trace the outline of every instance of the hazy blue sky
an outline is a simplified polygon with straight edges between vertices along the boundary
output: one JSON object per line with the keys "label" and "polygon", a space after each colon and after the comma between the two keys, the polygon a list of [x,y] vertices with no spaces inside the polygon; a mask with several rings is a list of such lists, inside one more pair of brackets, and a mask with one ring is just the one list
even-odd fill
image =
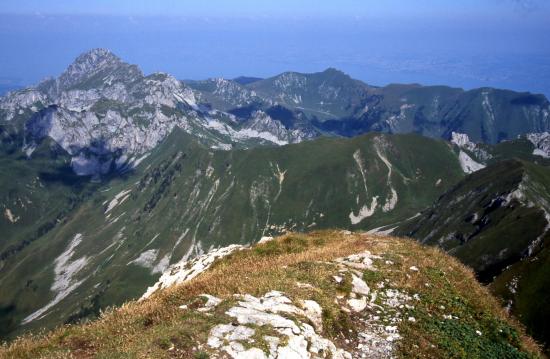
{"label": "hazy blue sky", "polygon": [[541,0],[416,0],[345,0],[331,1],[309,0],[278,0],[274,1],[240,0],[120,0],[2,0],[2,8],[4,12],[25,13],[35,13],[33,12],[64,14],[97,14],[200,15],[219,15],[223,16],[248,15],[272,15],[295,16],[313,15],[330,16],[338,15],[353,16],[391,15],[398,14],[410,16],[416,14],[437,14],[462,13],[466,14],[487,12],[495,16],[516,11],[520,9],[537,10],[547,7],[547,1]]}
{"label": "hazy blue sky", "polygon": [[118,0],[0,0],[0,85],[7,83],[33,84],[47,76],[59,74],[80,53],[94,47],[107,47],[129,62],[137,64],[147,73],[158,71],[170,72],[179,78],[233,77],[239,75],[268,76],[289,70],[308,72],[335,67],[371,84],[382,85],[392,82],[414,82],[468,87],[495,86],[550,94],[550,0],[340,0],[336,1],[292,0],[263,1],[257,0],[158,0],[154,1]]}

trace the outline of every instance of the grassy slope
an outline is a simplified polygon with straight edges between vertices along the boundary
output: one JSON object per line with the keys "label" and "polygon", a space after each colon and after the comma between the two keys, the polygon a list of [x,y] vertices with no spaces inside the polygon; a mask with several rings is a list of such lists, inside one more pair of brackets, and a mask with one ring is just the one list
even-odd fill
{"label": "grassy slope", "polygon": [[[549,284],[547,277],[549,260],[548,247],[549,236],[545,214],[548,209],[549,198],[550,170],[546,167],[518,160],[501,161],[467,177],[442,197],[419,217],[402,226],[396,233],[413,237],[425,243],[441,247],[475,269],[481,279],[491,283],[492,290],[506,301],[510,300],[512,312],[528,327],[529,332],[542,342],[546,342],[550,333],[546,324],[550,315],[547,309],[547,304],[550,299],[547,289]],[[520,187],[524,203],[531,202],[530,206],[515,199],[508,202],[504,199]],[[528,247],[538,238],[542,241],[533,248],[533,255],[528,258]]]}
{"label": "grassy slope", "polygon": [[548,296],[548,289],[550,286],[550,261],[549,238],[546,237],[543,249],[536,256],[522,260],[510,266],[491,283],[490,287],[493,293],[504,299],[514,315],[518,317],[522,323],[526,326],[528,332],[542,343],[546,343],[546,355],[550,353],[548,342],[550,335],[550,330],[548,326],[548,322],[550,317],[550,296]]}
{"label": "grassy slope", "polygon": [[[550,286],[550,235],[546,226],[536,237],[540,240],[539,244],[533,247],[533,256],[524,257],[519,261],[508,267],[497,277],[491,285],[493,291],[506,300],[510,300],[509,305],[512,311],[526,326],[531,334],[542,342],[545,342],[547,354],[550,353],[550,328],[548,324],[550,317],[550,296],[547,291]],[[548,210],[550,187],[550,171],[545,167],[528,164],[529,175],[533,182],[531,189],[537,189],[536,193],[531,194],[538,205]],[[520,235],[525,236],[525,231]]]}
{"label": "grassy slope", "polygon": [[70,167],[70,159],[66,153],[55,144],[50,141],[44,141],[32,154],[32,158],[28,158],[20,151],[12,152],[3,147],[0,157],[0,167],[2,171],[0,178],[0,231],[3,235],[0,239],[0,269],[4,261],[27,245],[55,227],[57,223],[64,220],[68,214],[94,187],[87,178],[80,178],[73,173]]}
{"label": "grassy slope", "polygon": [[[51,310],[45,318],[23,327],[5,326],[13,334],[74,319],[96,315],[100,309],[138,296],[160,275],[144,267],[129,263],[148,250],[158,250],[153,266],[166,257],[173,264],[185,255],[199,253],[210,248],[235,243],[252,243],[264,235],[278,234],[287,229],[301,231],[313,228],[371,228],[400,221],[413,215],[433,201],[463,175],[451,148],[445,143],[413,135],[395,136],[371,134],[353,139],[326,139],[278,148],[261,148],[245,151],[209,151],[181,132],[177,131],[141,165],[141,169],[127,178],[114,180],[82,205],[60,226],[29,246],[19,256],[8,262],[0,276],[0,290],[5,293],[0,299],[1,307],[13,309],[2,318],[3,322],[15,324],[38,308],[47,304],[55,295],[50,289],[53,279],[54,259],[65,250],[76,234],[81,233],[84,239],[73,255],[73,260],[86,257],[87,265],[74,277],[84,281],[72,294]],[[388,169],[376,152],[377,147],[393,166],[391,179],[400,199],[393,211],[383,212],[379,207],[375,214],[352,227],[348,213],[357,213],[363,204],[370,204],[372,196],[378,196],[382,205],[391,192],[387,184]],[[105,210],[114,196],[124,190],[131,190],[129,197],[106,215]],[[352,155],[359,149],[365,166],[368,196],[365,192],[363,178]],[[287,171],[280,187],[277,166],[281,172]]]}
{"label": "grassy slope", "polygon": [[[50,141],[44,141],[32,154],[32,158],[28,159],[19,151],[11,152],[8,147],[4,147],[0,164],[2,171],[0,178],[0,234],[0,285],[3,289],[1,298],[8,298],[13,295],[25,297],[26,293],[35,291],[38,284],[28,277],[23,284],[21,279],[10,277],[11,267],[18,266],[35,246],[52,231],[61,226],[72,216],[72,211],[79,208],[80,204],[92,195],[97,186],[86,178],[76,176],[70,167],[70,159],[63,150]],[[11,316],[18,308],[3,299],[0,304],[0,336],[4,336],[19,324]],[[33,261],[31,265],[38,269],[37,263],[44,264],[43,259]],[[23,269],[24,273],[28,273],[28,269]],[[19,286],[11,286],[15,282]],[[42,246],[49,246],[45,242]]]}
{"label": "grassy slope", "polygon": [[[398,232],[410,235],[428,244],[437,245],[459,257],[467,264],[481,272],[500,262],[505,263],[523,251],[533,239],[543,232],[546,223],[542,211],[537,208],[503,204],[504,197],[518,187],[527,171],[527,163],[513,160],[499,163],[469,176],[442,197],[420,217]],[[507,252],[502,252],[504,248],[508,248]]]}
{"label": "grassy slope", "polygon": [[491,147],[487,148],[488,152],[492,154],[493,158],[489,160],[489,163],[495,163],[506,159],[510,159],[514,158],[529,162],[543,166],[550,166],[550,159],[544,158],[541,156],[533,154],[534,146],[531,142],[524,138],[509,141],[505,141]]}
{"label": "grassy slope", "polygon": [[[475,279],[473,273],[457,261],[434,248],[425,247],[408,240],[324,230],[307,235],[291,234],[251,249],[237,252],[218,262],[205,273],[185,284],[163,290],[144,302],[131,302],[103,314],[101,319],[82,325],[61,327],[45,335],[23,337],[0,349],[0,356],[13,358],[80,357],[102,357],[208,358],[210,350],[205,344],[210,328],[229,319],[224,312],[234,301],[231,296],[236,293],[260,295],[272,290],[282,291],[292,299],[310,299],[319,302],[323,309],[323,334],[334,341],[337,346],[352,350],[357,339],[360,317],[367,314],[351,314],[342,310],[334,301],[336,295],[349,296],[351,278],[347,277],[342,284],[337,284],[331,277],[339,273],[337,266],[330,264],[334,259],[367,250],[382,258],[374,261],[378,271],[364,270],[363,278],[372,289],[383,280],[386,286],[411,295],[418,294],[420,299],[405,315],[416,318],[415,322],[404,320],[397,324],[402,337],[397,346],[397,356],[404,358],[517,358],[537,357],[542,356],[533,341],[524,335],[522,329],[506,315],[498,303]],[[217,308],[214,316],[191,310],[177,308],[184,303],[194,303],[202,292],[215,295],[225,300]],[[255,329],[268,334],[272,330],[267,326]],[[419,272],[410,272],[410,266],[418,266]],[[458,319],[443,319],[446,314],[451,314]]]}

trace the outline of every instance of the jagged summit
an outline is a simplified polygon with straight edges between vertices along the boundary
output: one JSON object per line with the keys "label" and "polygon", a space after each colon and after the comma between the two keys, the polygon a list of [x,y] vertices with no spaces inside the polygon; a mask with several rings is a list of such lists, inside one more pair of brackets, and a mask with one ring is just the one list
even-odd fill
{"label": "jagged summit", "polygon": [[100,48],[96,49],[93,49],[79,55],[61,76],[62,77],[72,77],[76,75],[93,73],[99,70],[123,64],[122,60],[109,50]]}
{"label": "jagged summit", "polygon": [[81,54],[75,59],[74,63],[86,63],[95,64],[106,61],[111,62],[122,62],[122,60],[111,51],[109,49],[101,48],[96,48],[85,52]]}
{"label": "jagged summit", "polygon": [[[57,81],[57,88],[63,90],[70,89],[74,87],[91,88],[101,85],[102,79],[105,84],[110,84],[116,81],[132,80],[136,77],[142,77],[144,73],[135,65],[131,65],[124,62],[108,49],[97,48],[84,53],[78,56],[75,60],[61,75]],[[96,78],[99,74],[102,78]]]}

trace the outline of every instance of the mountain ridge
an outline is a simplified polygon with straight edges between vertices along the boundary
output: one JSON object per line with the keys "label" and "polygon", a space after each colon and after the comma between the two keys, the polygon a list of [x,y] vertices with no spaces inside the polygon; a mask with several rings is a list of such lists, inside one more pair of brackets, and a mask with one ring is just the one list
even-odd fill
{"label": "mountain ridge", "polygon": [[179,284],[158,290],[149,297],[103,314],[99,320],[84,324],[62,327],[47,335],[23,338],[0,349],[0,353],[18,358],[30,355],[54,356],[64,353],[79,356],[119,355],[124,356],[184,357],[281,358],[297,357],[328,358],[447,357],[461,356],[466,352],[473,357],[537,358],[542,356],[536,345],[502,310],[496,300],[476,282],[471,272],[455,260],[433,248],[427,248],[408,240],[342,231],[326,231],[307,234],[290,233],[280,238],[268,238],[253,247],[229,247],[183,264],[179,270],[172,268],[173,275],[182,275]]}
{"label": "mountain ridge", "polygon": [[548,167],[517,159],[512,159],[495,163],[465,178],[441,197],[430,207],[414,218],[400,225],[392,234],[408,236],[426,244],[439,246],[475,270],[480,280],[485,283],[489,283],[494,292],[506,300],[507,309],[529,324],[530,332],[543,343],[548,340],[548,332],[543,323],[548,319],[548,312],[543,305],[527,305],[526,291],[530,289],[531,298],[538,298],[535,302],[549,303],[544,293],[547,282],[544,278],[548,261],[548,245],[550,238],[549,192],[550,174]]}
{"label": "mountain ridge", "polygon": [[[266,104],[256,103],[255,106],[272,106],[275,102],[286,107],[303,112],[318,130],[338,135],[351,136],[370,131],[380,131],[394,133],[416,132],[429,136],[450,140],[452,132],[467,133],[474,141],[495,144],[503,140],[511,140],[522,134],[533,132],[544,132],[548,126],[550,113],[550,104],[544,95],[482,87],[469,90],[444,86],[424,86],[416,84],[393,84],[382,87],[371,86],[333,69],[311,74],[288,72],[246,85],[239,84],[243,92],[253,91],[256,96],[264,97]],[[356,88],[339,105],[329,104],[324,102],[339,91],[339,86],[346,82],[346,88]],[[317,78],[322,78],[322,82],[312,86],[305,92],[307,80],[314,84]],[[321,96],[315,94],[316,86],[325,86]],[[511,118],[518,118],[519,125],[513,125]],[[285,91],[277,92],[277,88],[284,88]],[[335,78],[332,74],[339,74]]]}
{"label": "mountain ridge", "polygon": [[467,91],[440,86],[395,85],[372,87],[334,68],[311,74],[288,72],[265,79],[257,79],[246,84],[224,79],[182,82],[167,74],[157,73],[145,76],[137,66],[127,64],[107,49],[95,49],[81,55],[56,79],[47,80],[34,87],[13,92],[0,98],[0,123],[10,129],[12,136],[19,137],[20,148],[31,156],[33,147],[45,137],[50,137],[72,155],[76,172],[81,175],[91,175],[96,179],[110,172],[133,166],[132,162],[145,155],[168,135],[175,126],[183,128],[214,148],[248,147],[265,144],[278,145],[303,141],[324,135],[353,136],[368,132],[404,133],[415,132],[426,136],[450,140],[452,132],[466,133],[475,142],[495,143],[531,133],[550,132],[550,102],[543,96],[486,88]]}

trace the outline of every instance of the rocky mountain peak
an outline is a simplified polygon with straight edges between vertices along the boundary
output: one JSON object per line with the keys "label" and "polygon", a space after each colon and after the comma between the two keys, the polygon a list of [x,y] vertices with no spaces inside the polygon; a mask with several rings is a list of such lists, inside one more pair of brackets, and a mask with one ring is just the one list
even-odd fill
{"label": "rocky mountain peak", "polygon": [[120,59],[110,51],[105,49],[93,49],[78,56],[62,75],[76,75],[85,73],[96,72],[101,69],[118,65],[122,63]]}
{"label": "rocky mountain peak", "polygon": [[535,155],[541,156],[545,158],[550,158],[550,132],[543,132],[541,133],[529,133],[525,135],[525,138],[532,143],[535,147],[533,153]]}
{"label": "rocky mountain peak", "polygon": [[96,48],[85,52],[78,56],[74,63],[92,62],[90,63],[105,61],[117,62],[121,62],[121,59],[114,54],[114,53],[107,49],[101,48]]}
{"label": "rocky mountain peak", "polygon": [[[101,81],[93,81],[93,87],[95,87],[101,82],[105,82],[109,84],[118,78],[131,78],[137,76],[144,76],[137,66],[128,64],[124,62],[108,49],[97,48],[99,49],[93,49],[78,56],[75,60],[61,75],[58,80],[58,88],[61,90],[66,90],[76,86],[88,80],[93,79],[99,75],[104,76],[100,79],[96,79]],[[116,76],[117,73],[125,76]]]}

